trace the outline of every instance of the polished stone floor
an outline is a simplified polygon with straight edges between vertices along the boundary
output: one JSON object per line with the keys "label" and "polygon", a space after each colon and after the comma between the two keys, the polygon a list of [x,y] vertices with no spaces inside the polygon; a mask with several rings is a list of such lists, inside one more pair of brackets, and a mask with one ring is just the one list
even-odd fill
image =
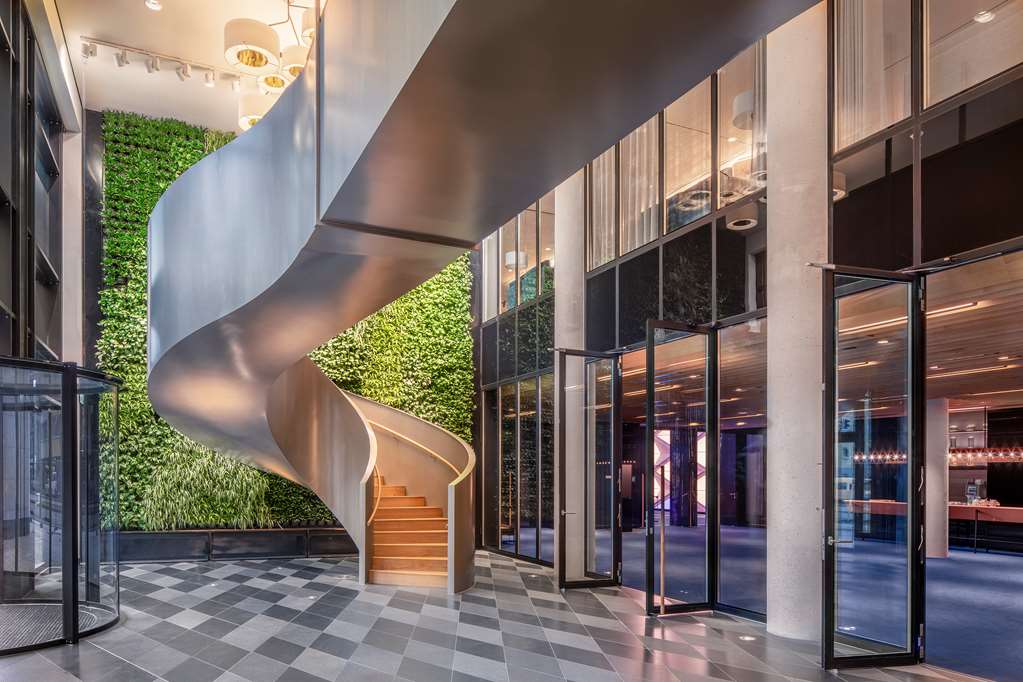
{"label": "polished stone floor", "polygon": [[678,616],[660,620],[645,617],[633,591],[616,589],[557,591],[549,570],[480,551],[477,555],[477,585],[463,595],[449,596],[438,590],[358,585],[354,578],[356,566],[351,559],[311,559],[123,565],[121,623],[74,646],[63,646],[0,658],[0,681],[99,680],[112,682],[162,679],[171,682],[250,681],[394,680],[468,682],[476,680],[521,681],[721,680],[735,682],[814,680],[930,682],[963,678],[929,667],[850,671],[839,676],[819,670],[817,645],[769,636],[761,625],[721,615]]}

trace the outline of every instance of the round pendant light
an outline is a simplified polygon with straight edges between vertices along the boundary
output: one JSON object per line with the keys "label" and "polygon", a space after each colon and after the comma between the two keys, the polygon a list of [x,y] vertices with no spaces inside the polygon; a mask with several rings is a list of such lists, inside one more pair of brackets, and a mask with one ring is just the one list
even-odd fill
{"label": "round pendant light", "polygon": [[308,49],[301,45],[293,45],[283,49],[281,57],[281,73],[289,81],[297,78],[304,68],[306,61]]}
{"label": "round pendant light", "polygon": [[260,93],[247,93],[240,96],[239,101],[239,112],[238,123],[242,131],[246,131],[260,121],[270,108],[275,99]]}
{"label": "round pendant light", "polygon": [[280,69],[280,50],[278,34],[273,28],[259,21],[251,19],[234,19],[225,24],[224,35],[225,58],[231,66],[244,73],[256,76],[273,73]]}
{"label": "round pendant light", "polygon": [[307,8],[303,13],[302,17],[300,37],[302,44],[309,47],[312,43],[316,33],[316,19],[315,8]]}
{"label": "round pendant light", "polygon": [[257,80],[260,92],[265,95],[272,94],[281,94],[291,80],[286,78],[283,72],[276,71],[271,73],[260,75]]}

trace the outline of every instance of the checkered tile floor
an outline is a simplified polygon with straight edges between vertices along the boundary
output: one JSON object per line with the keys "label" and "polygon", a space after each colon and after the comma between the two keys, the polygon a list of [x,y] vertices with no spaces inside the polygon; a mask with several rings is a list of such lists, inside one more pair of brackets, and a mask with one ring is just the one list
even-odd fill
{"label": "checkered tile floor", "polygon": [[83,640],[79,647],[62,646],[0,658],[0,681],[98,680],[113,682],[162,679],[170,682],[253,681],[394,680],[461,682],[482,680],[542,682],[563,679],[587,682],[646,680],[723,680],[737,682],[815,680],[934,682],[958,678],[931,668],[861,670],[838,677],[819,670],[815,645],[768,636],[762,626],[722,615],[646,619],[632,593],[616,589],[557,591],[549,570],[480,551],[477,555],[477,584],[471,591],[452,597],[439,590],[357,585],[355,561],[348,559],[309,559],[126,565],[122,566],[122,619],[116,627]]}

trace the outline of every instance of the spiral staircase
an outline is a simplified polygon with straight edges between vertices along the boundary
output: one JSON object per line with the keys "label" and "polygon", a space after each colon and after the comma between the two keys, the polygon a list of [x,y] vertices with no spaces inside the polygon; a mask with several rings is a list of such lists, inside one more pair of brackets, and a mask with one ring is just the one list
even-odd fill
{"label": "spiral staircase", "polygon": [[338,389],[306,356],[309,351],[415,287],[699,81],[757,38],[811,4],[810,0],[652,0],[642,3],[601,0],[482,2],[475,0],[330,0],[324,6],[306,68],[258,125],[192,167],[167,189],[149,218],[149,393],[156,411],[175,428],[215,449],[309,486],[334,512],[360,550],[360,579],[465,589],[473,583],[475,454],[468,445],[443,429]]}

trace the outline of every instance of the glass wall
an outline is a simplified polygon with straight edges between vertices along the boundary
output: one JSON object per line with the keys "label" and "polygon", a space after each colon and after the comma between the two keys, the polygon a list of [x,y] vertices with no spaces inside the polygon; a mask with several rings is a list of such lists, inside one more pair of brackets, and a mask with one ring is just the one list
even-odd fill
{"label": "glass wall", "polygon": [[620,254],[625,254],[657,238],[660,233],[659,170],[660,164],[659,151],[660,145],[658,116],[655,116],[624,138],[620,144],[620,199],[621,207]]}
{"label": "glass wall", "polygon": [[539,205],[540,216],[539,233],[539,243],[538,260],[540,265],[541,281],[541,294],[545,294],[554,290],[555,244],[554,234],[555,206],[555,194],[553,190],[540,199]]}
{"label": "glass wall", "polygon": [[589,214],[586,243],[587,253],[587,269],[593,269],[611,261],[616,255],[615,245],[616,221],[616,148],[612,147],[599,156],[590,164],[589,181]]}
{"label": "glass wall", "polygon": [[534,205],[520,213],[518,217],[518,245],[519,250],[518,261],[518,278],[521,304],[534,300],[537,296],[539,288],[539,278],[537,244],[537,212]]}
{"label": "glass wall", "polygon": [[505,384],[500,388],[501,414],[500,459],[501,463],[499,475],[500,501],[499,526],[500,543],[498,548],[513,553],[517,551],[518,470],[517,453],[517,393],[515,384]]}
{"label": "glass wall", "polygon": [[683,226],[709,213],[712,209],[711,192],[711,79],[709,78],[674,102],[664,112],[664,170],[666,229],[670,231]]}
{"label": "glass wall", "polygon": [[911,112],[911,0],[878,0],[870,2],[859,0],[836,0],[834,41],[835,57],[835,149],[841,149],[906,118]]}
{"label": "glass wall", "polygon": [[[2,654],[50,643],[71,641],[116,621],[119,609],[117,463],[118,416],[117,385],[112,379],[68,365],[7,358],[0,361],[0,508],[3,512],[2,555],[0,559],[0,621]],[[77,433],[64,432],[64,410],[77,410]]]}
{"label": "glass wall", "polygon": [[979,2],[962,2],[955,0],[926,0],[924,4],[925,48],[925,106],[937,103],[1016,65],[1023,61],[1023,0],[983,0]]}
{"label": "glass wall", "polygon": [[554,416],[555,396],[554,374],[548,373],[540,376],[539,383],[540,394],[539,405],[540,436],[539,442],[540,496],[539,504],[540,519],[539,558],[545,562],[554,563],[554,526],[555,522],[554,501],[554,490],[555,478],[554,465],[555,443],[555,420]]}
{"label": "glass wall", "polygon": [[504,312],[516,306],[518,302],[518,292],[516,272],[519,258],[517,243],[517,219],[513,219],[499,229],[499,245],[501,262],[499,286],[500,306],[500,312]]}
{"label": "glass wall", "polygon": [[719,588],[718,600],[722,604],[762,614],[766,613],[766,527],[767,345],[767,318],[761,318],[722,329],[719,333],[719,487],[720,491]]}
{"label": "glass wall", "polygon": [[743,51],[718,72],[718,167],[719,197],[721,205],[731,203],[766,186],[766,79],[765,42],[761,41]]}
{"label": "glass wall", "polygon": [[[500,259],[498,247],[498,236],[496,232],[484,238],[481,247],[481,275],[482,279],[481,294],[482,319],[487,322],[498,314],[498,288],[495,284],[498,280],[500,269],[499,263]],[[494,282],[495,286],[486,286],[490,282]]]}
{"label": "glass wall", "polygon": [[519,511],[519,538],[518,553],[526,557],[535,558],[537,554],[539,500],[539,428],[537,394],[537,379],[530,379],[519,384],[519,410],[518,414],[519,442],[518,455],[519,465],[520,493],[518,497]]}

